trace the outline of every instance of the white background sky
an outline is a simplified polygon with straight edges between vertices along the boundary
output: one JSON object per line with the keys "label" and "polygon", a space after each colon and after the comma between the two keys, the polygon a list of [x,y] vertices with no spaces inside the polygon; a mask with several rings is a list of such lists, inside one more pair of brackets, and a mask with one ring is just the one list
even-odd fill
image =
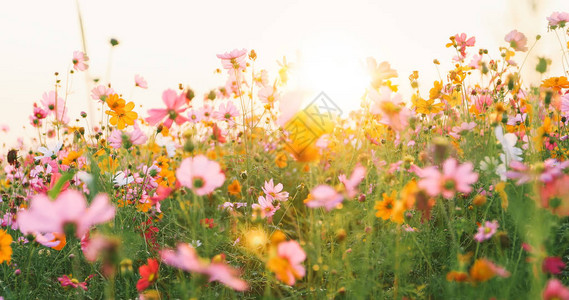
{"label": "white background sky", "polygon": [[[454,52],[444,47],[450,36],[462,32],[476,36],[477,46],[492,49],[504,44],[503,36],[514,28],[526,33],[531,44],[537,32],[545,36],[542,46],[534,54],[546,54],[559,64],[559,46],[553,34],[547,34],[545,18],[555,11],[569,11],[569,0],[490,0],[468,1],[449,0],[347,1],[273,1],[259,0],[237,1],[209,1],[79,0],[84,20],[91,76],[105,78],[109,57],[109,39],[115,36],[121,43],[113,52],[111,64],[111,80],[113,87],[130,101],[144,105],[136,110],[145,118],[147,108],[162,106],[161,93],[168,88],[175,88],[181,83],[191,85],[200,97],[211,88],[225,84],[224,76],[212,74],[221,65],[215,54],[238,48],[256,49],[259,57],[257,66],[269,69],[274,79],[277,61],[286,55],[289,61],[296,61],[299,52],[306,68],[303,72],[303,84],[313,89],[326,91],[334,101],[344,103],[357,100],[352,98],[363,91],[350,91],[353,76],[344,74],[340,70],[353,71],[370,55],[380,61],[387,60],[400,74],[399,84],[408,85],[407,77],[414,70],[420,70],[422,88],[427,89],[438,76],[432,62],[435,57],[441,61],[443,70],[448,69]],[[55,70],[65,75],[71,64],[73,50],[81,50],[81,39],[75,0],[47,0],[13,1],[1,0],[0,7],[0,124],[8,124],[12,129],[10,136],[23,135],[22,124],[28,126],[33,103],[39,101],[43,92],[52,90]],[[88,96],[83,73],[73,78],[72,93],[68,101],[73,120],[81,110],[87,111]],[[133,90],[134,74],[142,74],[149,83],[149,90]],[[6,142],[7,135],[0,132],[0,138]]]}

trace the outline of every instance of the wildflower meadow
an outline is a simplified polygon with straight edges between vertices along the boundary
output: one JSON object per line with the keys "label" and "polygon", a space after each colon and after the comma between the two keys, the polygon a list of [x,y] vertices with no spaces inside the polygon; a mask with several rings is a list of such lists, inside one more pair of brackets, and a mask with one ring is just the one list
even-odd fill
{"label": "wildflower meadow", "polygon": [[[293,62],[281,60],[274,75],[258,63],[256,50],[239,48],[216,54],[218,64],[210,66],[222,79],[219,86],[203,92],[173,81],[151,107],[140,108],[135,94],[114,87],[112,82],[90,81],[89,99],[77,99],[70,91],[70,78],[81,78],[93,62],[83,50],[69,49],[69,69],[44,80],[54,88],[38,95],[26,121],[36,137],[6,147],[1,159],[0,186],[0,295],[5,299],[552,299],[569,299],[569,86],[568,73],[552,74],[553,64],[569,68],[569,12],[556,12],[546,17],[545,34],[558,36],[561,58],[526,59],[541,39],[515,30],[504,32],[502,46],[489,52],[470,34],[449,32],[448,44],[441,46],[454,67],[434,82],[423,82],[419,71],[401,75],[394,64],[371,57],[366,60],[368,78],[354,111],[343,112],[324,91],[301,105],[288,90]],[[153,83],[135,74],[131,88],[141,93]],[[525,83],[520,75],[527,68],[541,78],[537,84]],[[69,113],[69,105],[84,105],[83,113]],[[410,97],[400,92],[403,85],[411,89]],[[429,86],[428,93],[421,93],[418,85]],[[108,47],[114,47],[120,42],[113,39]]]}

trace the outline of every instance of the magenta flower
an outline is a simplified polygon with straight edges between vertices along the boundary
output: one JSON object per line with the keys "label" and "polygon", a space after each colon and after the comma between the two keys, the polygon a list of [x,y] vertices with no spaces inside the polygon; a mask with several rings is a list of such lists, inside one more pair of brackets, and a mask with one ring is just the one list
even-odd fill
{"label": "magenta flower", "polygon": [[510,45],[514,50],[524,52],[528,50],[527,45],[526,47],[527,42],[527,38],[526,37],[523,33],[517,31],[517,30],[513,30],[505,36],[505,41],[509,43],[510,43]]}
{"label": "magenta flower", "polygon": [[151,125],[155,125],[162,121],[166,118],[164,122],[164,126],[170,128],[173,122],[176,122],[176,124],[181,125],[189,120],[181,115],[187,108],[185,105],[185,93],[181,93],[179,96],[173,89],[169,89],[164,91],[162,97],[163,101],[166,105],[167,109],[152,109],[147,112],[151,115],[145,119]]}
{"label": "magenta flower", "polygon": [[86,63],[89,59],[87,55],[83,52],[79,51],[74,51],[73,56],[73,68],[76,70],[80,71],[84,71],[89,68],[88,67],[87,63]]}
{"label": "magenta flower", "polygon": [[548,22],[550,27],[554,28],[558,26],[560,27],[564,27],[567,22],[569,22],[569,13],[565,12],[553,12],[550,17],[547,17]]}
{"label": "magenta flower", "polygon": [[478,228],[478,232],[474,237],[475,240],[481,243],[482,242],[489,239],[496,233],[497,229],[499,226],[498,222],[495,220],[491,222],[490,221],[486,221],[484,225]]}
{"label": "magenta flower", "polygon": [[289,196],[289,192],[283,191],[283,187],[282,183],[278,183],[275,187],[273,180],[271,178],[269,182],[265,181],[264,186],[262,189],[265,194],[266,194],[267,200],[272,201],[276,200],[281,201],[287,201]]}
{"label": "magenta flower", "polygon": [[230,70],[232,69],[239,70],[245,69],[246,65],[246,58],[247,50],[245,49],[237,50],[239,49],[235,49],[230,52],[227,52],[223,54],[216,54],[217,58],[221,59],[223,68]]}
{"label": "magenta flower", "polygon": [[106,101],[106,100],[110,95],[115,93],[113,89],[107,86],[103,85],[98,85],[91,90],[91,98],[94,100],[98,100],[103,103]]}
{"label": "magenta flower", "polygon": [[135,75],[135,86],[139,87],[143,89],[147,89],[148,87],[147,81],[141,76],[139,75]]}
{"label": "magenta flower", "polygon": [[278,209],[280,209],[280,205],[275,206],[274,204],[273,206],[272,200],[268,197],[266,198],[262,196],[259,196],[258,201],[258,203],[252,204],[253,216],[255,219],[258,215],[262,218],[271,218]]}
{"label": "magenta flower", "polygon": [[203,155],[199,155],[194,157],[190,157],[183,160],[176,172],[176,178],[181,185],[191,189],[196,194],[200,196],[208,194],[212,192],[217,188],[223,185],[225,178],[220,166],[217,162],[209,160]]}
{"label": "magenta flower", "polygon": [[456,192],[468,193],[472,191],[471,184],[475,183],[478,179],[478,174],[474,172],[472,163],[468,162],[461,165],[453,158],[448,158],[443,164],[443,172],[441,173],[437,168],[433,166],[425,168],[420,172],[420,177],[422,177],[418,184],[420,188],[424,189],[430,196],[438,196],[440,193],[445,198],[449,199],[453,197]]}
{"label": "magenta flower", "polygon": [[185,271],[190,272],[203,274],[208,276],[210,282],[217,281],[237,291],[244,291],[248,289],[248,283],[239,278],[239,271],[222,262],[211,263],[199,257],[195,249],[190,244],[179,243],[175,251],[170,249],[165,249],[160,251],[161,260],[166,264]]}
{"label": "magenta flower", "polygon": [[560,274],[563,269],[565,269],[566,265],[562,260],[560,257],[547,257],[543,260],[542,269],[544,273],[550,273],[555,275]]}
{"label": "magenta flower", "polygon": [[306,202],[306,206],[312,208],[321,207],[325,207],[327,211],[330,211],[338,206],[343,200],[343,196],[336,191],[336,190],[331,187],[327,185],[319,185],[310,191],[310,195],[312,199]]}
{"label": "magenta flower", "polygon": [[79,282],[77,279],[68,277],[67,275],[63,275],[63,276],[58,278],[58,280],[60,283],[62,287],[82,288],[82,289],[86,291],[88,290],[86,281],[82,282]]}
{"label": "magenta flower", "polygon": [[76,236],[80,238],[89,231],[90,227],[94,225],[104,223],[114,218],[115,213],[115,209],[109,202],[108,197],[104,194],[100,194],[95,197],[90,207],[87,207],[87,202],[83,194],[75,190],[66,190],[59,195],[55,201],[51,201],[46,195],[41,194],[34,197],[31,201],[30,207],[25,211],[19,213],[17,218],[21,232],[25,234],[37,232],[44,233],[61,232],[65,232],[66,225],[71,224],[76,226]]}
{"label": "magenta flower", "polygon": [[569,300],[569,289],[563,285],[561,281],[555,278],[548,280],[545,289],[543,292],[543,299],[546,300]]}

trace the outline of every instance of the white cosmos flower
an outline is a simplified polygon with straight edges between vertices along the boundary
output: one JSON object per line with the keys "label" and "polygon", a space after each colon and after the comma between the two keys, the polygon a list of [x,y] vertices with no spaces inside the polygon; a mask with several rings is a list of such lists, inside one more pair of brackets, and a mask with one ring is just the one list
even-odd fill
{"label": "white cosmos flower", "polygon": [[503,134],[503,130],[501,126],[497,126],[495,129],[495,133],[496,137],[501,144],[505,155],[503,160],[506,166],[513,160],[518,161],[523,161],[521,156],[523,153],[522,149],[515,146],[518,139],[516,135],[512,133]]}
{"label": "white cosmos flower", "polygon": [[40,152],[44,155],[35,156],[35,159],[38,160],[45,158],[50,158],[58,153],[62,147],[63,143],[59,141],[51,143],[48,147],[46,147],[42,146],[38,148],[38,152]]}
{"label": "white cosmos flower", "polygon": [[131,176],[126,177],[125,173],[122,171],[120,171],[115,174],[115,177],[113,181],[116,184],[114,185],[123,186],[129,184],[133,182],[134,182],[134,178],[135,177]]}

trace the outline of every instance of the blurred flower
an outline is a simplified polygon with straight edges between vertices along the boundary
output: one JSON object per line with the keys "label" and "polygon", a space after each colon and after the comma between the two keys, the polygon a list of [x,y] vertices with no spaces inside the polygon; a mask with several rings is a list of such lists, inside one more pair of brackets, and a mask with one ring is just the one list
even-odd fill
{"label": "blurred flower", "polygon": [[0,229],[0,263],[6,262],[9,263],[11,259],[12,253],[11,242],[12,244],[13,240],[12,236],[2,229]]}
{"label": "blurred flower", "polygon": [[197,155],[197,156],[184,159],[176,171],[176,177],[182,186],[189,188],[195,193],[200,196],[208,194],[212,192],[217,188],[223,185],[225,178],[220,166],[217,162],[208,160],[204,155]]}
{"label": "blurred flower", "polygon": [[339,181],[343,184],[346,191],[347,198],[353,198],[357,195],[358,191],[357,187],[365,177],[366,173],[365,167],[358,165],[353,171],[348,180],[345,174],[342,174],[338,176]]}
{"label": "blurred flower", "polygon": [[544,273],[550,273],[555,275],[560,274],[563,269],[565,269],[566,265],[562,260],[560,257],[547,257],[543,260],[542,269]]}
{"label": "blurred flower", "polygon": [[480,243],[491,238],[496,232],[499,226],[498,222],[495,220],[491,222],[490,221],[486,221],[484,225],[479,227],[478,230],[477,234],[475,234],[474,239]]}
{"label": "blurred flower", "polygon": [[141,76],[139,75],[135,75],[135,86],[145,89],[149,88],[148,87],[147,81]]}
{"label": "blurred flower", "polygon": [[559,26],[560,27],[564,27],[567,22],[569,22],[569,13],[565,12],[553,12],[548,18],[547,16],[548,24],[549,26],[554,28],[555,27]]}
{"label": "blurred flower", "polygon": [[174,121],[177,125],[181,125],[189,120],[181,114],[188,108],[184,107],[186,103],[185,93],[181,93],[178,95],[173,89],[169,89],[164,91],[162,95],[162,99],[167,108],[163,109],[152,109],[148,111],[149,116],[145,120],[151,125],[155,125],[162,121],[166,118],[163,124],[169,129]]}
{"label": "blurred flower", "polygon": [[277,278],[288,285],[294,285],[296,281],[304,277],[306,272],[301,263],[306,259],[306,254],[304,251],[296,241],[286,241],[284,242],[280,242],[277,247],[277,255],[270,258],[267,264],[267,268],[275,273]]}
{"label": "blurred flower", "polygon": [[509,43],[510,43],[510,45],[514,50],[524,52],[528,50],[527,45],[526,47],[527,42],[527,38],[526,37],[523,33],[517,31],[517,30],[513,30],[505,36],[505,41]]}
{"label": "blurred flower", "polygon": [[76,70],[80,71],[84,71],[89,68],[86,62],[90,60],[89,59],[85,53],[80,51],[74,51],[73,56],[73,68]]}
{"label": "blurred flower", "polygon": [[221,59],[223,68],[225,69],[232,70],[232,69],[239,70],[245,69],[246,65],[246,60],[247,50],[245,49],[237,50],[239,49],[235,49],[230,52],[227,52],[223,54],[216,54],[217,58]]}
{"label": "blurred flower", "polygon": [[477,259],[471,267],[469,272],[471,280],[475,282],[484,282],[496,276],[505,277],[509,277],[510,273],[503,268],[494,264],[494,263],[484,258],[480,259]]}
{"label": "blurred flower", "polygon": [[140,292],[146,289],[158,279],[158,275],[159,267],[157,260],[148,258],[146,265],[139,266],[139,272],[141,277],[138,281],[136,285],[137,290]]}
{"label": "blurred flower", "polygon": [[63,143],[58,141],[59,142],[54,142],[52,143],[48,146],[49,148],[42,146],[38,148],[38,152],[42,152],[42,155],[35,156],[35,159],[38,160],[45,158],[53,159],[55,155],[56,158],[58,153],[61,150]]}
{"label": "blurred flower", "polygon": [[87,280],[88,280],[94,276],[90,274],[90,276],[86,278],[84,282],[79,282],[77,279],[73,278],[71,274],[69,276],[67,275],[62,275],[64,276],[57,278],[60,283],[62,287],[81,288],[86,291],[88,290],[87,285]]}
{"label": "blurred flower", "polygon": [[193,247],[187,244],[179,243],[176,250],[164,249],[160,251],[161,260],[168,265],[181,269],[187,272],[191,272],[203,274],[209,277],[209,282],[217,281],[237,291],[243,291],[248,289],[248,284],[242,279],[238,278],[239,272],[235,269],[229,266],[224,262],[215,262],[211,263],[199,257],[197,253]]}
{"label": "blurred flower", "polygon": [[442,174],[435,166],[424,168],[420,176],[422,179],[418,182],[419,187],[423,189],[431,196],[436,196],[440,194],[444,197],[448,199],[452,198],[456,192],[468,193],[472,191],[471,185],[475,183],[478,179],[478,174],[474,172],[472,163],[468,162],[461,165],[453,158],[448,158],[443,164]]}
{"label": "blurred flower", "polygon": [[343,196],[336,191],[336,190],[331,187],[327,185],[319,185],[311,190],[309,199],[305,202],[306,206],[311,208],[324,207],[328,211],[329,211],[337,207],[343,200]]}
{"label": "blurred flower", "polygon": [[59,195],[55,201],[51,201],[46,195],[37,195],[31,200],[30,207],[26,210],[18,213],[18,222],[21,232],[25,234],[36,232],[46,233],[57,232],[65,232],[66,227],[69,223],[76,226],[75,234],[79,239],[87,232],[91,226],[109,221],[115,216],[115,209],[109,202],[108,197],[104,194],[97,195],[93,200],[90,207],[87,207],[87,202],[82,193],[74,190],[66,190]]}
{"label": "blurred flower", "polygon": [[561,281],[555,278],[551,278],[547,283],[544,291],[543,292],[543,299],[546,300],[569,300],[569,289],[563,285]]}
{"label": "blurred flower", "polygon": [[374,88],[378,89],[382,84],[386,80],[398,76],[397,71],[392,69],[389,63],[385,61],[378,64],[376,60],[371,57],[366,58],[367,71],[371,78],[371,84]]}
{"label": "blurred flower", "polygon": [[103,103],[105,103],[107,98],[111,95],[115,93],[113,89],[107,86],[103,85],[98,85],[91,90],[91,98],[94,100],[98,100]]}

